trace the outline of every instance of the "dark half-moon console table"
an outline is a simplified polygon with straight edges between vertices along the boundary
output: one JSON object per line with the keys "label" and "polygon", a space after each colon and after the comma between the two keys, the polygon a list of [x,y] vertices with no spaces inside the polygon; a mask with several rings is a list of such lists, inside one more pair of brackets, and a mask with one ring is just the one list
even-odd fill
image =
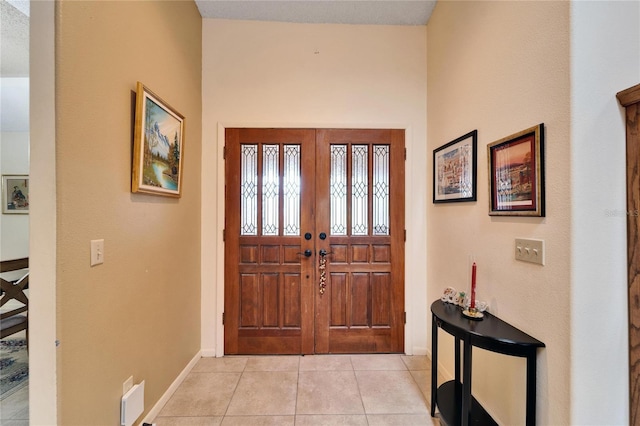
{"label": "dark half-moon console table", "polygon": [[[486,311],[482,320],[469,319],[463,315],[461,307],[438,300],[431,305],[432,317],[432,369],[431,392],[431,417],[435,416],[436,404],[444,423],[450,426],[459,425],[493,425],[497,424],[471,394],[472,360],[472,347],[476,347],[502,354],[527,358],[526,389],[526,426],[534,426],[536,413],[536,349],[546,346],[541,342]],[[455,379],[437,387],[438,327],[455,337]],[[463,356],[462,379],[460,375],[461,353],[461,341],[463,345]]]}

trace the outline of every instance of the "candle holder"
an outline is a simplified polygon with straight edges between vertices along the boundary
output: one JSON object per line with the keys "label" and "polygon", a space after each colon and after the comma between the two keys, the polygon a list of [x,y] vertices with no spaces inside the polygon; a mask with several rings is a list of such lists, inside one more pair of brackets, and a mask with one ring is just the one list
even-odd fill
{"label": "candle holder", "polygon": [[470,308],[470,307],[463,310],[462,313],[465,317],[476,320],[482,320],[484,316],[484,313],[475,308]]}
{"label": "candle holder", "polygon": [[487,303],[483,301],[475,300],[474,307],[471,307],[470,298],[465,296],[462,313],[465,316],[472,319],[481,320],[484,316],[483,312],[487,309]]}

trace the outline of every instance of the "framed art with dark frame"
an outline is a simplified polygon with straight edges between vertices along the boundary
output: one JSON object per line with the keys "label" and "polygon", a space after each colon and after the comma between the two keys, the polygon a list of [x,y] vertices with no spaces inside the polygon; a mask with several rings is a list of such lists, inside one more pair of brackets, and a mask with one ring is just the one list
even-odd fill
{"label": "framed art with dark frame", "polygon": [[530,216],[545,217],[544,176],[544,123],[537,125],[487,145],[489,172],[489,215],[516,216]]}
{"label": "framed art with dark frame", "polygon": [[477,197],[477,129],[466,134],[438,148],[433,151],[433,203],[440,203],[476,201]]}
{"label": "framed art with dark frame", "polygon": [[136,103],[132,173],[132,192],[141,192],[173,197],[180,197],[181,193],[184,134],[184,117],[138,81],[136,93]]}

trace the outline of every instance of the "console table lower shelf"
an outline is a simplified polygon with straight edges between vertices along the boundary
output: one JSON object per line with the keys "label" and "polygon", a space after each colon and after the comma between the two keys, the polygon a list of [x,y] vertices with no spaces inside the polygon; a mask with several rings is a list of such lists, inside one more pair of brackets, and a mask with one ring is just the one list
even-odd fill
{"label": "console table lower shelf", "polygon": [[[448,426],[461,425],[460,412],[460,407],[455,402],[461,400],[462,385],[452,380],[442,384],[437,390],[437,403],[440,414],[441,422]],[[471,425],[493,426],[497,424],[476,399],[472,395],[469,423]]]}

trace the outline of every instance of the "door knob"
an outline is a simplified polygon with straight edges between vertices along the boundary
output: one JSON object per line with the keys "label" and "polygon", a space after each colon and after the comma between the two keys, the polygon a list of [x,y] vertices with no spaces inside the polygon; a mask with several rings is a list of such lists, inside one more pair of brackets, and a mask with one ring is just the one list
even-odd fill
{"label": "door knob", "polygon": [[322,240],[325,240],[327,236],[326,233],[322,232],[319,234],[319,238]]}
{"label": "door knob", "polygon": [[311,257],[313,253],[312,250],[308,249],[307,249],[303,252],[296,253],[299,255],[304,255],[306,257]]}

